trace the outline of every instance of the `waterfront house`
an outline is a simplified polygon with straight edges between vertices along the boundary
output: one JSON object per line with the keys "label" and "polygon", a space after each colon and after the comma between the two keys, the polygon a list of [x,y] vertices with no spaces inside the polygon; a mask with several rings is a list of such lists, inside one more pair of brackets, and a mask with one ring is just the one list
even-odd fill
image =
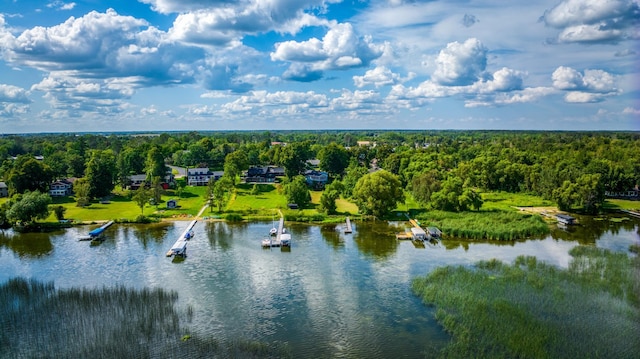
{"label": "waterfront house", "polygon": [[72,194],[72,189],[73,185],[72,180],[68,179],[63,179],[54,182],[50,184],[49,191],[50,196],[55,197],[59,197],[68,196]]}
{"label": "waterfront house", "polygon": [[310,187],[317,188],[323,188],[328,181],[328,173],[324,171],[308,170],[304,174],[307,183]]}
{"label": "waterfront house", "polygon": [[187,184],[190,186],[203,186],[207,185],[210,179],[214,179],[216,181],[224,175],[224,171],[212,171],[208,168],[188,168],[187,171]]}

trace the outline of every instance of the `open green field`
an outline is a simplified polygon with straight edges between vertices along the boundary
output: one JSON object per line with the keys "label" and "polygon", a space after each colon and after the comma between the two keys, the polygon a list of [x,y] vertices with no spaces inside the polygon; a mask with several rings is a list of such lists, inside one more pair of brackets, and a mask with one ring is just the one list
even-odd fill
{"label": "open green field", "polygon": [[604,206],[605,209],[614,210],[618,210],[622,209],[627,210],[633,210],[640,211],[640,201],[635,201],[619,199],[606,199]]}
{"label": "open green field", "polygon": [[454,339],[436,356],[448,358],[633,358],[640,352],[640,343],[637,339],[640,332],[640,259],[623,253],[615,253],[593,247],[579,246],[569,252],[573,257],[568,269],[562,269],[537,261],[535,257],[518,257],[511,266],[497,260],[479,262],[474,268],[451,266],[438,268],[425,277],[415,279],[412,284],[414,293],[422,298],[425,304],[436,307],[436,319]]}
{"label": "open green field", "polygon": [[[65,218],[85,222],[108,220],[133,220],[143,213],[138,205],[133,201],[123,192],[116,192],[107,203],[101,203],[98,201],[93,201],[88,207],[77,207],[74,197],[53,198],[52,206],[61,205],[66,208]],[[144,215],[148,216],[156,214],[163,218],[181,218],[196,215],[204,204],[204,195],[206,191],[206,187],[186,187],[180,198],[171,190],[162,196],[161,202],[157,207],[149,204],[144,208]],[[170,199],[177,199],[179,208],[173,209],[166,209],[166,202]],[[56,222],[55,214],[52,212],[46,221],[51,222]]]}

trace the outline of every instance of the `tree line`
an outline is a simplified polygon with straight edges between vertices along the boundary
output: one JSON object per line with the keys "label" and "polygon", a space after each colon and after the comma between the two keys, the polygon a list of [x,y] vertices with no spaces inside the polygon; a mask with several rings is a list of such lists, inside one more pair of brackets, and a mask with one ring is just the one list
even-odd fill
{"label": "tree line", "polygon": [[225,184],[209,190],[209,198],[226,198],[225,192],[236,184],[238,175],[250,166],[275,165],[284,167],[287,178],[284,182],[285,192],[292,200],[305,202],[309,196],[298,193],[302,180],[296,178],[308,167],[307,160],[315,158],[320,159],[320,169],[328,172],[331,179],[322,196],[321,207],[327,212],[335,211],[335,200],[341,196],[352,199],[359,207],[362,213],[382,216],[409,195],[426,208],[454,211],[478,210],[482,205],[481,191],[498,191],[531,193],[555,201],[562,210],[579,209],[589,213],[597,213],[603,204],[605,191],[625,191],[636,187],[640,181],[640,134],[636,132],[525,132],[503,131],[305,131],[255,132],[211,132],[165,133],[149,135],[133,134],[86,134],[6,135],[0,138],[0,177],[8,184],[11,196],[36,191],[44,194],[53,180],[69,177],[79,178],[74,186],[76,197],[86,201],[108,195],[118,185],[125,187],[131,174],[146,174],[148,183],[166,174],[166,165],[207,168],[225,171]]}

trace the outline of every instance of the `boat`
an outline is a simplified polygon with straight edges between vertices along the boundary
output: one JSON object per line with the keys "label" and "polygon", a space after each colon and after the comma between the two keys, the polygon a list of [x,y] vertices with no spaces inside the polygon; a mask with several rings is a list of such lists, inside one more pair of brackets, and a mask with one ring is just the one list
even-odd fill
{"label": "boat", "polygon": [[[283,233],[283,234],[280,235],[280,245],[283,247],[289,247],[291,244],[291,235],[287,233]],[[284,230],[282,231],[284,232]]]}
{"label": "boat", "polygon": [[270,229],[269,234],[271,236],[277,236],[277,232],[278,232],[277,228],[274,227]]}

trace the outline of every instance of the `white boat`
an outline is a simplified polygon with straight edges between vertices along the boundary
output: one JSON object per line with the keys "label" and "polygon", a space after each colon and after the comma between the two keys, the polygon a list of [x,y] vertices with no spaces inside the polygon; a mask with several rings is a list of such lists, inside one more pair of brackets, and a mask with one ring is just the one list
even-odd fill
{"label": "white boat", "polygon": [[278,232],[277,228],[274,227],[270,229],[269,234],[271,236],[277,236],[277,230]]}
{"label": "white boat", "polygon": [[285,247],[289,247],[291,244],[291,235],[287,233],[284,233],[280,235],[280,242],[281,246]]}

